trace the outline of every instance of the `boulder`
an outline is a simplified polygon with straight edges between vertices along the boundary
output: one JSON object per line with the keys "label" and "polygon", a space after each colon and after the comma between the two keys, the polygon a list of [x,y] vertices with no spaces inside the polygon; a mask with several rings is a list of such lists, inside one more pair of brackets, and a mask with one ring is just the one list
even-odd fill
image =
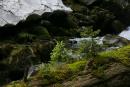
{"label": "boulder", "polygon": [[108,35],[104,36],[103,43],[110,46],[121,47],[129,44],[130,42],[130,41],[122,37],[114,35],[106,34]]}

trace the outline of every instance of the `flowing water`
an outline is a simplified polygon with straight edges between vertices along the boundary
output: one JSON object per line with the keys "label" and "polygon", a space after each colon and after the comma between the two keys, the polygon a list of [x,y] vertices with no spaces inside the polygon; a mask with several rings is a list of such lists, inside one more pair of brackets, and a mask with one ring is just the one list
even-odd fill
{"label": "flowing water", "polygon": [[120,33],[119,36],[123,37],[129,40],[130,40],[130,25],[128,28]]}

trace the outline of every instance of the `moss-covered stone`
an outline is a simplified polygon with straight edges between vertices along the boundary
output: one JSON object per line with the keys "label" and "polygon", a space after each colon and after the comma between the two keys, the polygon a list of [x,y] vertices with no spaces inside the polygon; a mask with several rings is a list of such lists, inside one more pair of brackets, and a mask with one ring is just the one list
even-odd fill
{"label": "moss-covered stone", "polygon": [[34,27],[31,32],[35,35],[37,36],[35,37],[42,40],[43,39],[50,39],[51,37],[48,31],[45,27],[39,26],[35,27]]}

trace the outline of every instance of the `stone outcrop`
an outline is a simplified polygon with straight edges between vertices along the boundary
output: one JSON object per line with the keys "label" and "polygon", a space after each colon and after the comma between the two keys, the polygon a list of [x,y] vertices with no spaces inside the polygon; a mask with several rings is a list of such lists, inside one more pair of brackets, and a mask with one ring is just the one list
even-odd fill
{"label": "stone outcrop", "polygon": [[12,24],[14,25],[18,23],[19,21],[24,20],[30,15],[32,14],[36,14],[41,15],[46,12],[52,12],[56,10],[72,11],[71,8],[65,6],[62,2],[62,0],[0,0],[0,26],[3,26],[7,24]]}
{"label": "stone outcrop", "polygon": [[91,74],[87,74],[77,77],[76,80],[72,81],[70,81],[63,83],[63,87],[129,87],[130,85],[129,80],[130,82],[130,68],[127,67],[119,63],[114,63],[112,64],[111,64],[109,68],[104,71],[104,79],[98,78],[94,76],[90,73]]}

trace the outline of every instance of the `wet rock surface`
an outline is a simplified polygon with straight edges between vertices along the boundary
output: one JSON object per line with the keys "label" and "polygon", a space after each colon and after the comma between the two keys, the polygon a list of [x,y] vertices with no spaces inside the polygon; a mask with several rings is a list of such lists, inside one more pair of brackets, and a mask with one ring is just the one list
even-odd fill
{"label": "wet rock surface", "polygon": [[[112,49],[114,46],[116,50],[116,46],[118,48],[129,44],[130,42],[130,41],[125,38],[115,35],[108,34],[102,37],[97,37],[93,39],[98,43],[96,44],[103,45],[107,45],[108,47],[104,50],[110,49],[108,48]],[[85,40],[88,41],[89,41],[93,38],[87,37],[89,38],[79,38],[69,39],[69,44],[72,46],[70,47],[78,48],[80,43]]]}

